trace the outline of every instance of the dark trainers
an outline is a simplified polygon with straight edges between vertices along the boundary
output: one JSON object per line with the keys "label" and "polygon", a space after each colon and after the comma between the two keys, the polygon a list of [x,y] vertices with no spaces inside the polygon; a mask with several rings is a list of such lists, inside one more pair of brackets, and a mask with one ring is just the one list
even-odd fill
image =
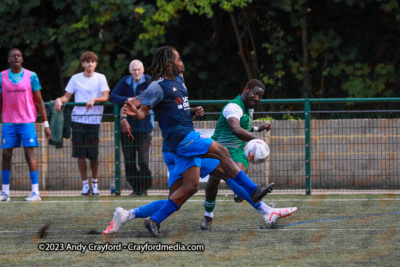
{"label": "dark trainers", "polygon": [[274,188],[275,183],[272,183],[267,186],[263,188],[260,186],[257,187],[254,192],[252,196],[252,200],[254,203],[258,203],[266,194],[271,193]]}
{"label": "dark trainers", "polygon": [[239,196],[236,194],[234,194],[234,201],[237,203],[241,203],[244,199]]}
{"label": "dark trainers", "polygon": [[206,216],[204,216],[204,218],[201,224],[201,230],[211,230],[211,226],[213,219],[213,218]]}
{"label": "dark trainers", "polygon": [[151,234],[152,236],[157,237],[159,238],[164,237],[160,232],[159,230],[160,228],[160,224],[154,221],[149,218],[147,218],[143,220],[143,223],[148,230]]}

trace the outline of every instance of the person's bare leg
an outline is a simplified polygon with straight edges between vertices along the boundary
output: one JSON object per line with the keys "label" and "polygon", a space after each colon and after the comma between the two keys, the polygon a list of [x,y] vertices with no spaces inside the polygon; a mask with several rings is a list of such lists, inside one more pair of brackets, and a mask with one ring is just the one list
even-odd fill
{"label": "person's bare leg", "polygon": [[228,149],[224,147],[217,142],[213,141],[210,146],[208,152],[203,156],[207,158],[215,158],[220,160],[220,164],[225,173],[225,177],[229,177],[246,190],[252,198],[253,202],[257,203],[268,193],[272,190],[270,186],[262,187],[258,187],[235,163],[231,158]]}
{"label": "person's bare leg", "polygon": [[92,177],[92,185],[93,195],[99,195],[98,186],[98,177],[99,163],[97,159],[96,160],[90,161],[90,165]]}
{"label": "person's bare leg", "polygon": [[90,189],[87,176],[87,170],[86,159],[84,158],[78,158],[78,166],[82,181],[83,188],[82,189],[82,194],[80,195],[87,196],[90,194]]}
{"label": "person's bare leg", "polygon": [[175,190],[177,186],[173,188],[171,192],[174,191],[170,196],[167,202],[155,213],[148,219],[143,220],[145,226],[154,237],[163,237],[159,231],[160,227],[160,223],[181,207],[188,199],[198,191],[199,185],[200,168],[196,166],[191,167],[182,173],[182,183],[180,187]]}
{"label": "person's bare leg", "polygon": [[99,164],[98,160],[93,160],[95,161],[90,161],[90,164],[92,176],[93,179],[98,179],[98,176]]}
{"label": "person's bare leg", "polygon": [[183,181],[182,177],[180,178],[173,183],[169,190],[169,197],[168,195],[169,199],[171,195],[183,185]]}
{"label": "person's bare leg", "polygon": [[2,154],[2,170],[10,170],[11,168],[11,160],[13,152],[13,148],[9,148],[7,149],[3,149]]}
{"label": "person's bare leg", "polygon": [[87,170],[86,159],[84,158],[78,158],[78,166],[79,170],[82,180],[83,181],[87,180]]}
{"label": "person's bare leg", "polygon": [[199,187],[200,168],[195,166],[193,166],[182,173],[182,186],[177,189],[172,195],[171,193],[170,199],[173,201],[180,207],[192,196],[198,191]]}
{"label": "person's bare leg", "polygon": [[[205,197],[207,202],[213,202],[217,199],[216,198],[218,191],[218,186],[221,180],[222,179],[210,174],[209,178],[206,185],[205,193]],[[225,175],[223,170],[221,166],[217,166],[216,170],[212,173],[218,172],[219,173],[219,177],[224,177]],[[241,170],[247,174],[248,172],[247,168],[241,163],[240,162],[236,162],[236,164]],[[214,209],[215,205],[214,206],[210,212]]]}
{"label": "person's bare leg", "polygon": [[[34,156],[34,147],[24,147],[25,157],[29,170],[29,174],[31,181],[32,188],[32,192],[39,196],[39,177],[38,173],[37,162]],[[30,199],[32,195],[26,199],[24,200]]]}
{"label": "person's bare leg", "polygon": [[10,200],[9,195],[10,195],[9,191],[10,183],[11,163],[11,160],[13,152],[13,148],[2,149],[2,186],[1,201],[8,201]]}
{"label": "person's bare leg", "polygon": [[25,157],[30,172],[37,171],[37,162],[34,156],[34,148],[32,147],[24,147]]}
{"label": "person's bare leg", "polygon": [[240,171],[240,169],[235,163],[230,156],[228,149],[224,147],[218,143],[214,141],[213,141],[210,146],[208,152],[204,155],[203,156],[207,158],[214,158],[218,159],[226,177],[234,178]]}
{"label": "person's bare leg", "polygon": [[[215,176],[210,174],[209,179],[207,182],[206,187],[205,199],[204,203],[205,213],[203,220],[201,223],[201,230],[211,230],[211,226],[213,221],[214,216],[213,211],[216,205],[216,199],[218,191],[218,186],[221,180],[221,179]],[[224,171],[219,163],[216,169],[211,173],[218,175],[223,178],[225,175]],[[246,173],[247,173],[247,169],[241,162],[236,162],[240,169]],[[223,179],[226,180],[228,179]]]}

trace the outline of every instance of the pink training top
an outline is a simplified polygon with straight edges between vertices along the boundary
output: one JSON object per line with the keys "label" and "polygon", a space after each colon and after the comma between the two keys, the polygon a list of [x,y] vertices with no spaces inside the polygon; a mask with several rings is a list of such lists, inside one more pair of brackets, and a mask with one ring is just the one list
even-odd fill
{"label": "pink training top", "polygon": [[24,69],[24,75],[21,81],[17,85],[11,82],[8,76],[8,70],[2,71],[2,92],[3,104],[2,106],[3,122],[8,123],[30,123],[35,122],[37,117],[36,100],[33,94],[30,77],[31,73],[28,69]]}

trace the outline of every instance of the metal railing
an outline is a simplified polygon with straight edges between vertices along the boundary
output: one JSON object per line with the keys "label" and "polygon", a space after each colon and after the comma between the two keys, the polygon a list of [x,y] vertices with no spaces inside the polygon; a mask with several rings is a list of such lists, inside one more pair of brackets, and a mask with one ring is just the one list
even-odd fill
{"label": "metal railing", "polygon": [[[272,122],[273,128],[269,133],[257,133],[270,144],[271,154],[266,164],[250,166],[249,175],[256,183],[264,184],[275,180],[278,189],[288,192],[297,192],[302,191],[309,195],[313,191],[333,189],[342,191],[353,190],[398,190],[400,186],[399,164],[400,110],[330,110],[325,106],[331,103],[347,103],[400,102],[400,98],[390,98],[344,99],[337,98],[333,99],[295,99],[261,100],[262,106],[287,104],[296,105],[297,110],[283,111],[255,112],[254,126],[267,122]],[[34,154],[38,160],[41,190],[51,191],[80,190],[80,177],[75,160],[71,160],[70,141],[66,139],[66,145],[62,153],[47,144],[44,140],[41,125],[35,126],[41,144]],[[114,178],[118,195],[129,187],[124,178],[124,168],[120,144],[119,107],[108,102],[103,104],[106,108],[101,128],[100,153],[100,188],[106,195],[111,182]],[[162,139],[160,130],[157,125],[153,132],[151,167],[153,175],[153,185],[152,190],[155,194],[168,189],[168,173],[161,154]],[[30,186],[26,164],[21,151],[16,150],[13,155],[11,189],[28,190]],[[220,112],[207,112],[209,105],[218,106],[213,110],[219,110],[230,100],[196,100],[190,102],[191,106],[203,105],[206,112],[205,117],[194,121],[196,129],[214,129]],[[312,110],[312,105],[323,103],[325,110]],[[85,105],[85,103],[70,103],[65,106]]]}

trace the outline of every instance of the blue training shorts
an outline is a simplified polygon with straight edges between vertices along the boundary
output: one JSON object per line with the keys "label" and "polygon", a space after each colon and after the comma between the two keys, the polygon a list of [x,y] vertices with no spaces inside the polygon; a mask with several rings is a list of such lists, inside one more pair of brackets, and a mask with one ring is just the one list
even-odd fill
{"label": "blue training shorts", "polygon": [[193,131],[186,135],[186,136],[183,141],[179,144],[174,153],[180,156],[189,157],[195,156],[199,157],[199,156],[207,153],[211,144],[214,141],[210,138],[208,138],[197,132]]}
{"label": "blue training shorts", "polygon": [[[176,180],[180,178],[182,173],[188,169],[193,166],[202,167],[202,155],[207,153],[211,144],[213,140],[204,136],[197,132],[193,131],[186,136],[173,153],[175,157],[174,159],[175,163],[174,170],[174,181],[169,180],[169,185],[172,185]],[[214,162],[212,166],[216,166],[210,171],[213,171],[219,162],[217,159],[218,163]]]}
{"label": "blue training shorts", "polygon": [[4,149],[12,148],[21,146],[21,140],[24,147],[38,147],[38,142],[36,133],[34,123],[2,123],[2,143],[1,148]]}
{"label": "blue training shorts", "polygon": [[200,177],[203,178],[210,174],[219,164],[219,160],[215,159],[207,158],[196,158],[193,160],[188,160],[184,162],[184,166],[177,167],[176,162],[176,155],[170,152],[168,153],[163,153],[164,160],[168,168],[169,172],[169,179],[168,186],[170,187],[181,177],[183,172],[189,168],[193,166],[200,167]]}

